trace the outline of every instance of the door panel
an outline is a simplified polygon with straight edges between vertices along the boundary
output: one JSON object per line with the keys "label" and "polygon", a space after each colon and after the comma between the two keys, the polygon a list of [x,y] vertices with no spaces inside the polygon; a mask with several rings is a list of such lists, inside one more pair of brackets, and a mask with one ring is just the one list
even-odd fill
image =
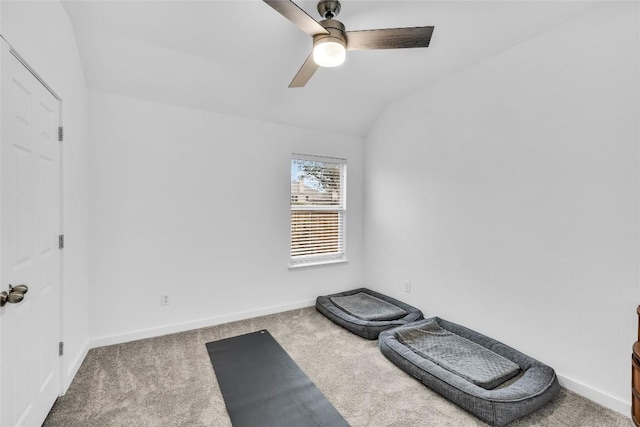
{"label": "door panel", "polygon": [[8,205],[4,211],[9,210],[12,217],[15,218],[15,267],[30,263],[32,259],[33,251],[33,178],[32,157],[33,153],[24,147],[13,144],[12,149],[15,160],[15,171],[8,170],[9,173],[13,172],[12,176],[8,177],[10,181],[8,185],[13,186],[13,191],[15,194],[15,202],[14,206]]}
{"label": "door panel", "polygon": [[57,243],[61,228],[61,189],[60,144],[57,140],[59,116],[59,101],[10,53],[8,45],[2,41],[1,97],[0,206],[0,291],[8,291],[9,285],[27,284],[29,289],[21,303],[8,304],[0,308],[0,426],[34,426],[42,423],[60,391],[60,363],[58,353],[58,342],[60,338],[60,306],[61,258]]}

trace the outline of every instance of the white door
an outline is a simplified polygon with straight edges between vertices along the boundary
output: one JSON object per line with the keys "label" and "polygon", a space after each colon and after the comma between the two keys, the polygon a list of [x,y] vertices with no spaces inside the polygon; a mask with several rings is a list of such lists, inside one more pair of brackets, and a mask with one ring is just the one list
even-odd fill
{"label": "white door", "polygon": [[60,340],[60,304],[61,258],[58,242],[61,226],[61,189],[60,144],[58,140],[59,102],[10,52],[6,42],[2,41],[0,84],[1,107],[0,162],[0,291],[9,291],[9,285],[27,284],[28,291],[20,303],[6,303],[0,310],[0,426],[40,426],[44,420],[60,391],[60,365],[57,345]]}

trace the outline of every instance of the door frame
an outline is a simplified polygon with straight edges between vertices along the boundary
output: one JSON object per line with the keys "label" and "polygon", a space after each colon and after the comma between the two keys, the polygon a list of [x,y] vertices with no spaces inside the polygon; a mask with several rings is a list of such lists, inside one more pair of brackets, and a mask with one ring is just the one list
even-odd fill
{"label": "door frame", "polygon": [[[9,53],[22,64],[23,67],[39,81],[44,87],[59,103],[59,109],[58,126],[63,128],[63,100],[55,91],[16,50],[2,34],[0,34],[0,43],[8,46]],[[60,281],[59,294],[58,298],[60,307],[59,317],[60,327],[58,332],[59,342],[64,342],[64,325],[63,321],[64,305],[64,251],[60,252]],[[63,179],[64,163],[64,144],[59,140],[60,170],[59,182],[60,188],[60,223],[59,225],[60,233],[64,235],[64,183]],[[60,376],[60,385],[59,396],[62,396],[66,391],[65,386],[67,379],[64,370],[66,354],[58,357],[58,368]],[[2,207],[0,204],[0,217],[2,214]],[[0,70],[2,65],[2,59],[0,59]],[[0,133],[0,144],[4,143],[1,138]],[[0,349],[2,344],[0,339]]]}

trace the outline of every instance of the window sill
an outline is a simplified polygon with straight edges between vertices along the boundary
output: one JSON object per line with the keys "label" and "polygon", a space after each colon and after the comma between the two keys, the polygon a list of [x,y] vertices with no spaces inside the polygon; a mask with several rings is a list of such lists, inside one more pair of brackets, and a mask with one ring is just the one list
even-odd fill
{"label": "window sill", "polygon": [[315,261],[304,263],[289,264],[288,270],[294,270],[302,268],[310,267],[314,267],[326,265],[341,264],[350,262],[345,258],[344,259],[340,259],[321,261]]}

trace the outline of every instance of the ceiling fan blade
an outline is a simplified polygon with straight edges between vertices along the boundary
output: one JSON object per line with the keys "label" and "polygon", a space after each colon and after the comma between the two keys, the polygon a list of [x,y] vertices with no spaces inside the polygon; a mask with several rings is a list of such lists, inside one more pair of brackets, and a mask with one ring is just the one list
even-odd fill
{"label": "ceiling fan blade", "polygon": [[347,50],[362,50],[385,49],[411,48],[428,47],[435,26],[426,26],[424,27],[415,27],[353,31],[346,32],[347,44]]}
{"label": "ceiling fan blade", "polygon": [[313,53],[311,53],[306,60],[290,84],[288,88],[304,87],[305,85],[313,75],[319,67],[313,60]]}
{"label": "ceiling fan blade", "polygon": [[287,0],[262,0],[294,24],[304,32],[311,36],[319,34],[329,34],[329,32],[314,19],[310,16],[301,8],[291,1]]}

